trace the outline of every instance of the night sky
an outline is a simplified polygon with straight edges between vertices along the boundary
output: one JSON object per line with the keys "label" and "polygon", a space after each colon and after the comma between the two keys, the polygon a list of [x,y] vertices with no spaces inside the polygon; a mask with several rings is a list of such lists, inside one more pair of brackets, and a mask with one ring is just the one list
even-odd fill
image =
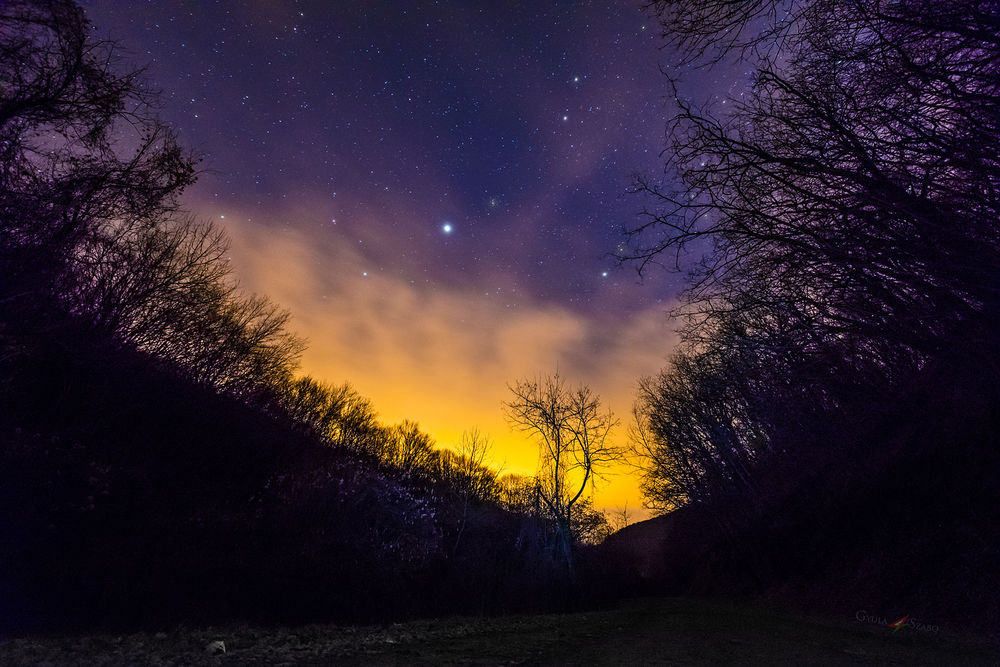
{"label": "night sky", "polygon": [[[293,313],[292,328],[310,339],[302,370],[330,382],[348,381],[373,401],[386,422],[415,419],[443,445],[455,444],[463,430],[477,426],[495,441],[494,463],[511,472],[533,473],[537,450],[506,426],[499,406],[514,379],[558,371],[572,383],[586,381],[626,422],[637,379],[662,367],[675,339],[666,313],[677,292],[678,278],[660,273],[640,283],[632,267],[618,268],[611,256],[645,202],[624,194],[634,172],[661,172],[668,85],[657,67],[665,58],[658,29],[636,2],[532,2],[85,2],[98,35],[112,37],[124,47],[124,64],[148,66],[147,77],[163,93],[161,115],[178,131],[184,143],[202,155],[205,172],[184,199],[192,214],[221,223],[233,238],[231,259],[243,286],[272,298]],[[598,505],[639,507],[635,481],[620,474],[598,492]]]}

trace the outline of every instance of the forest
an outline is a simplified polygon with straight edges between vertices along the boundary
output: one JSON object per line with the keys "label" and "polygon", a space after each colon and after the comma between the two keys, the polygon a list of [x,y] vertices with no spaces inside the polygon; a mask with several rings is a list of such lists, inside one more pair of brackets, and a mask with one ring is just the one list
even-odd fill
{"label": "forest", "polygon": [[[993,1],[655,0],[646,8],[677,58],[664,83],[676,113],[667,122],[664,173],[635,177],[631,197],[645,213],[623,230],[618,261],[654,278],[661,269],[682,273],[686,286],[672,315],[681,339],[666,367],[639,379],[633,412],[620,420],[628,442],[608,436],[619,422],[589,387],[558,375],[512,380],[503,413],[541,448],[536,476],[504,474],[489,465],[489,437],[470,429],[455,449],[440,447],[413,421],[385,424],[373,403],[348,384],[332,384],[306,374],[299,362],[304,346],[281,305],[242,289],[233,273],[225,231],[188,213],[182,197],[205,167],[157,112],[158,94],[119,58],[116,43],[97,39],[82,8],[69,1],[11,0],[0,9],[0,633],[154,628],[168,624],[382,622],[460,613],[484,615],[593,609],[641,595],[765,600],[800,610],[893,609],[980,633],[994,631],[1000,618],[1000,453],[995,442],[1000,422],[1000,16]],[[587,491],[609,463],[630,462],[656,518],[626,527],[594,506]],[[690,68],[737,61],[754,71],[749,92],[725,110],[696,100],[684,76]]]}

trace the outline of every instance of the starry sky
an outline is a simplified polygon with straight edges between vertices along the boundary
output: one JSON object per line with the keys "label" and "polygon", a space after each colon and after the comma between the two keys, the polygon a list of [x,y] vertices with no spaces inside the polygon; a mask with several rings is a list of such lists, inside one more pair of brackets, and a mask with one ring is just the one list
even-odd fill
{"label": "starry sky", "polygon": [[[537,450],[506,425],[500,407],[513,380],[559,371],[570,383],[585,382],[626,422],[638,377],[659,371],[676,340],[667,314],[680,280],[666,273],[639,281],[633,267],[618,267],[612,257],[644,203],[625,193],[634,172],[661,173],[668,86],[658,67],[665,59],[657,26],[634,1],[416,2],[226,1],[83,2],[98,34],[121,42],[124,65],[146,66],[149,82],[162,92],[160,114],[203,159],[204,174],[184,198],[190,212],[223,225],[233,238],[231,261],[244,287],[267,295],[293,313],[292,328],[309,339],[303,371],[336,384],[346,380],[374,402],[386,423],[414,419],[443,445],[455,444],[463,431],[476,426],[493,438],[493,463],[508,472],[533,473]],[[637,480],[621,471],[597,490],[597,505],[638,509]]]}

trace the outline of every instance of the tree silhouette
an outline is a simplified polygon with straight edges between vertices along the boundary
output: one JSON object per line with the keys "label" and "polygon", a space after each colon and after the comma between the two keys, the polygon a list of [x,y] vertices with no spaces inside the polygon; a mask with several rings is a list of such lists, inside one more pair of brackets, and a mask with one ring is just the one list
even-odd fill
{"label": "tree silhouette", "polygon": [[14,0],[0,7],[0,172],[0,259],[5,277],[2,302],[23,308],[65,274],[76,245],[107,221],[155,217],[176,210],[178,194],[195,179],[195,160],[177,144],[173,132],[149,113],[150,94],[139,85],[139,72],[117,73],[114,50],[110,44],[92,42],[82,10],[66,0],[43,3]]}
{"label": "tree silhouette", "polygon": [[[746,452],[724,465],[729,477],[741,468],[733,462],[752,457],[753,447],[733,443],[761,441],[760,433],[773,433],[775,418],[757,397],[786,396],[805,414],[815,405],[830,409],[857,401],[860,386],[872,397],[901,386],[946,349],[978,356],[1000,316],[1000,291],[994,278],[1000,264],[1000,167],[993,148],[1000,133],[1000,38],[995,5],[973,1],[949,3],[907,2],[837,3],[818,1],[794,3],[783,28],[780,57],[761,58],[753,87],[727,116],[715,117],[677,95],[668,165],[678,187],[640,179],[636,187],[655,202],[644,222],[631,229],[631,257],[643,269],[687,250],[704,251],[679,309],[687,351],[677,357],[671,372],[643,390],[644,411],[668,412],[687,427],[669,428],[672,445],[691,453],[696,441],[713,441],[712,456]],[[725,29],[745,19],[736,3],[708,2],[686,18],[676,11],[690,3],[659,2],[679,40],[727,47]],[[710,476],[710,469],[688,466],[678,487],[689,487],[691,471]],[[722,425],[709,406],[717,400],[728,406]],[[745,10],[774,12],[781,3],[754,3]],[[801,387],[794,395],[776,367]]]}
{"label": "tree silhouette", "polygon": [[[680,111],[672,125],[669,166],[682,184],[677,190],[641,179],[637,187],[658,202],[647,222],[629,231],[634,241],[630,257],[642,265],[704,240],[712,245],[696,272],[682,312],[690,319],[689,336],[707,341],[730,326],[791,336],[800,349],[833,345],[853,359],[877,364],[881,372],[920,355],[932,354],[957,327],[980,326],[999,300],[995,282],[988,279],[1000,261],[997,227],[999,167],[991,149],[1000,131],[1000,84],[996,83],[996,12],[979,2],[951,3],[943,13],[937,3],[908,2],[844,3],[800,3],[794,35],[787,35],[780,63],[763,62],[750,95],[728,117],[714,118],[677,96]],[[707,1],[704,11],[732,4]]]}
{"label": "tree silhouette", "polygon": [[[263,387],[280,385],[294,367],[304,344],[286,330],[288,314],[261,297],[243,294],[232,277],[226,254],[229,241],[210,224],[193,222],[179,211],[178,197],[195,178],[196,159],[179,146],[171,129],[156,118],[150,105],[156,100],[141,84],[141,71],[118,72],[114,44],[92,41],[83,11],[70,2],[6,2],[0,10],[0,148],[0,268],[6,277],[0,292],[3,325],[0,336],[31,338],[31,327],[52,327],[51,308],[57,309],[120,341],[165,359],[197,381],[246,398]],[[3,347],[8,355],[23,348],[9,341]]]}
{"label": "tree silhouette", "polygon": [[490,438],[475,428],[463,433],[456,452],[450,449],[439,450],[438,455],[439,476],[453,484],[466,499],[472,498],[482,501],[495,501],[498,497],[499,492],[497,484],[498,472],[490,467],[487,458],[492,447]]}
{"label": "tree silhouette", "polygon": [[[967,0],[945,3],[920,0],[749,2],[667,0],[651,3],[689,62],[743,58],[756,69],[753,84],[721,114],[692,102],[681,79],[672,80],[677,113],[669,125],[666,179],[638,178],[635,190],[648,197],[649,207],[642,221],[630,229],[627,257],[642,272],[659,263],[677,269],[690,252],[698,260],[686,266],[689,282],[677,309],[683,341],[667,368],[641,385],[630,439],[643,458],[646,501],[663,512],[695,504],[698,518],[713,520],[727,548],[761,583],[783,570],[787,554],[767,554],[764,534],[830,546],[809,523],[817,511],[848,526],[851,493],[864,498],[876,485],[866,462],[877,454],[888,462],[879,484],[929,485],[932,479],[959,481],[975,466],[995,471],[994,449],[975,429],[990,433],[998,399],[994,379],[1000,370],[996,338],[1000,310],[1000,167],[995,150],[1000,132],[1000,19],[996,3]],[[882,508],[902,525],[895,550],[926,527],[892,501]],[[979,481],[971,504],[991,508],[996,497]],[[989,530],[985,512],[949,534]],[[901,473],[910,457],[929,467]],[[943,442],[959,442],[963,454],[948,453]],[[916,422],[937,437],[914,432]],[[843,540],[860,539],[847,528]]]}
{"label": "tree silhouette", "polygon": [[536,477],[538,494],[548,512],[556,523],[556,554],[566,562],[573,577],[573,545],[578,536],[574,522],[580,509],[584,492],[607,465],[619,459],[621,454],[619,448],[607,441],[617,421],[611,413],[603,410],[598,397],[585,384],[571,390],[558,374],[538,380],[518,380],[510,389],[513,397],[503,405],[506,417],[513,427],[530,435],[539,443],[539,469]]}
{"label": "tree silhouette", "polygon": [[716,62],[732,51],[744,56],[769,50],[769,43],[773,44],[785,33],[791,23],[790,16],[801,4],[791,0],[712,0],[705,2],[694,0],[654,0],[646,5],[663,27],[662,35],[668,45],[674,48],[683,63],[695,63],[706,60]]}
{"label": "tree silhouette", "polygon": [[421,431],[417,423],[409,420],[403,422],[389,429],[389,443],[385,455],[386,462],[406,472],[429,469],[434,456],[433,441],[429,435]]}

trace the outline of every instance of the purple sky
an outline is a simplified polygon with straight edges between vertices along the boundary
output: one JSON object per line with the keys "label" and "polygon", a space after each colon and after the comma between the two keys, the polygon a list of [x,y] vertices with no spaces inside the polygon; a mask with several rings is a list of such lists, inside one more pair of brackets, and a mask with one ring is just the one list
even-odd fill
{"label": "purple sky", "polygon": [[641,201],[622,195],[634,171],[658,171],[663,140],[665,83],[658,71],[658,30],[634,2],[411,3],[395,2],[94,2],[86,5],[99,33],[121,41],[136,64],[148,64],[151,82],[164,91],[163,116],[179,129],[187,144],[204,154],[208,171],[189,197],[197,212],[217,218],[230,208],[258,214],[258,220],[303,227],[308,233],[360,245],[371,269],[430,285],[462,282],[521,292],[590,313],[626,311],[653,298],[670,297],[671,289],[637,288],[632,270],[617,271],[608,256],[615,251],[621,226],[632,221]]}
{"label": "purple sky", "polygon": [[[190,211],[223,224],[233,238],[232,262],[243,284],[292,310],[294,328],[310,339],[303,370],[333,382],[349,381],[371,398],[386,420],[415,419],[444,445],[454,443],[466,427],[479,426],[497,441],[497,461],[518,472],[531,472],[535,450],[509,431],[499,412],[508,381],[558,370],[572,382],[587,381],[621,417],[627,417],[638,376],[659,371],[675,340],[666,315],[680,280],[662,272],[640,284],[633,268],[618,268],[611,257],[644,202],[624,193],[634,172],[661,173],[668,86],[658,67],[668,54],[661,51],[658,26],[633,2],[173,2],[91,2],[84,3],[99,35],[121,42],[127,63],[146,66],[151,84],[163,91],[161,115],[180,132],[183,142],[203,155],[206,172],[185,197]],[[606,502],[639,506],[635,483],[621,479]],[[714,74],[700,74],[706,85],[691,88],[710,95],[720,89]]]}

